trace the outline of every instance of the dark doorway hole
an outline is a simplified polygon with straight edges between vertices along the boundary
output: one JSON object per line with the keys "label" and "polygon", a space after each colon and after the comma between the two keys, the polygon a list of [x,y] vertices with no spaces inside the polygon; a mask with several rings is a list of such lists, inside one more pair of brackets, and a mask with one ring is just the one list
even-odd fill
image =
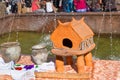
{"label": "dark doorway hole", "polygon": [[63,40],[63,45],[67,47],[72,48],[73,44],[72,46],[72,41],[70,39],[66,38],[64,39]]}

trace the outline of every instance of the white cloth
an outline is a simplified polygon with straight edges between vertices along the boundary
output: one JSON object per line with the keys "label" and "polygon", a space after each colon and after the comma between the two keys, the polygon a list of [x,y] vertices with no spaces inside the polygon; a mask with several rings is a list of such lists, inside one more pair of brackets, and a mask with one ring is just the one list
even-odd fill
{"label": "white cloth", "polygon": [[30,70],[25,71],[25,70],[20,71],[16,70],[0,70],[0,75],[5,75],[3,74],[11,75],[14,80],[31,80],[35,79],[34,71]]}
{"label": "white cloth", "polygon": [[55,70],[55,66],[54,62],[50,61],[52,62],[46,63],[44,63],[40,65],[37,66],[39,67],[35,69],[35,71],[42,72],[50,71],[54,71]]}
{"label": "white cloth", "polygon": [[14,62],[12,61],[8,62],[10,63],[5,63],[2,57],[0,57],[0,69],[2,70],[6,69],[5,70],[7,69],[10,70],[14,68]]}
{"label": "white cloth", "polygon": [[14,69],[14,62],[12,61],[8,63],[5,63],[2,57],[0,57],[0,75],[3,75],[8,74],[6,75],[11,75],[14,80],[30,80],[31,78],[34,79],[35,77],[34,75],[34,71],[32,70],[26,70],[28,71],[24,70],[19,71],[17,70],[11,70]]}
{"label": "white cloth", "polygon": [[46,11],[48,12],[52,12],[53,10],[53,4],[50,2],[46,2]]}
{"label": "white cloth", "polygon": [[[19,66],[23,68],[22,70],[16,70],[13,68],[18,66],[15,66],[13,61],[9,62],[10,63],[5,63],[3,59],[0,57],[0,75],[5,75],[3,74],[11,75],[14,80],[35,80],[35,76],[34,73],[35,71],[40,72],[44,72],[52,70],[55,70],[55,67],[54,62],[51,61],[51,62],[40,64],[42,65],[34,65],[34,68],[33,68],[29,70],[24,69],[24,67],[26,65],[21,65]],[[13,69],[15,70],[12,70]]]}
{"label": "white cloth", "polygon": [[[41,65],[33,65],[35,66],[31,69],[30,70],[34,71],[41,72],[54,71],[55,70],[55,66],[54,62],[51,61],[51,62],[42,63]],[[14,66],[17,67],[22,67],[23,69],[22,68],[23,71],[27,69],[24,69],[24,66],[26,65],[21,65],[19,66]]]}

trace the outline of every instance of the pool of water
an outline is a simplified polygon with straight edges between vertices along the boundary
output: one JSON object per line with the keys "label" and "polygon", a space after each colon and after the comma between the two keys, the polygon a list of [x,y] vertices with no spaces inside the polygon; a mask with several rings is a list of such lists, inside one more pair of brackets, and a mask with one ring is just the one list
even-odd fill
{"label": "pool of water", "polygon": [[[94,39],[95,45],[96,43],[96,48],[92,51],[93,55],[93,58],[96,59],[114,60],[120,60],[119,58],[120,56],[120,35],[109,34],[99,35],[95,34]],[[47,48],[49,52],[50,56],[51,54],[51,52],[50,51],[52,47],[52,43],[49,38],[51,36],[48,34],[43,34],[35,32],[11,32],[13,33],[5,34],[0,36],[0,44],[8,41],[17,41],[15,40],[19,41],[22,49],[22,54],[31,54],[32,46],[33,46],[40,43],[46,43],[48,45]]]}
{"label": "pool of water", "polygon": [[118,34],[111,34],[113,35],[109,34],[103,34],[99,36],[101,37],[98,37],[97,33],[94,37],[94,40],[96,44],[96,48],[92,51],[94,56],[96,57],[94,58],[105,59],[116,60],[120,60],[120,35]]}

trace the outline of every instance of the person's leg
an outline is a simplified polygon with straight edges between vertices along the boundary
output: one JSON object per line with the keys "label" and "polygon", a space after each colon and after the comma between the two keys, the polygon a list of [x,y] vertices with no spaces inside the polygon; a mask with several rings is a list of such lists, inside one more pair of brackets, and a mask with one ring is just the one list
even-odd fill
{"label": "person's leg", "polygon": [[67,0],[63,0],[63,11],[67,12],[71,12],[69,10],[69,5]]}
{"label": "person's leg", "polygon": [[66,2],[66,12],[70,12],[70,4],[68,0]]}
{"label": "person's leg", "polygon": [[13,8],[15,6],[11,5],[11,11],[13,14],[13,11],[14,13]]}
{"label": "person's leg", "polygon": [[69,8],[70,12],[74,11],[73,8],[73,2],[69,2]]}
{"label": "person's leg", "polygon": [[16,2],[15,4],[15,13],[19,12],[18,11],[18,7]]}
{"label": "person's leg", "polygon": [[57,11],[57,8],[53,5],[52,6],[54,13],[58,12]]}
{"label": "person's leg", "polygon": [[15,13],[16,11],[16,6],[14,4],[13,7],[12,13]]}
{"label": "person's leg", "polygon": [[66,0],[63,0],[63,11],[67,12],[66,11]]}
{"label": "person's leg", "polygon": [[17,13],[20,14],[21,14],[22,8],[21,3],[19,2],[17,3],[18,9]]}

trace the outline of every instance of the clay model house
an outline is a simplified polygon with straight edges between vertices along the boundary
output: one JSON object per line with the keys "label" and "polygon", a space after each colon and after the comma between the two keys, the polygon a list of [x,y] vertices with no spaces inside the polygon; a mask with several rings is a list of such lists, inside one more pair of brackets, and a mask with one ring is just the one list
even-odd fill
{"label": "clay model house", "polygon": [[70,22],[61,23],[59,20],[58,23],[59,23],[57,27],[53,32],[51,35],[51,40],[53,43],[53,45],[54,49],[52,49],[52,53],[58,56],[67,56],[67,57],[71,56],[76,55],[80,56],[84,54],[84,55],[90,52],[95,46],[93,39],[94,34],[92,30],[90,28],[84,21],[84,16],[83,18],[79,20],[75,20],[73,17],[73,20]]}

